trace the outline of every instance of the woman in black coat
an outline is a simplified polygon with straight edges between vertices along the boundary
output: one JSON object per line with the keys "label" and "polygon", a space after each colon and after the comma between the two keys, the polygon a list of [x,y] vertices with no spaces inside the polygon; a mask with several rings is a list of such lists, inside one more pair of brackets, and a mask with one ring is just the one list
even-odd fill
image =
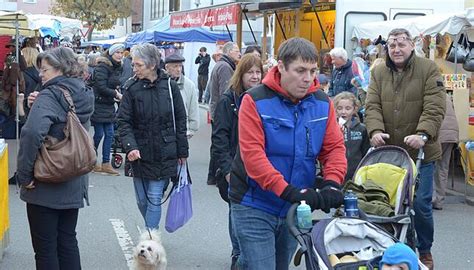
{"label": "woman in black coat", "polygon": [[[238,142],[238,113],[241,97],[247,90],[260,84],[262,79],[263,69],[262,63],[260,58],[254,54],[245,54],[240,60],[230,81],[230,87],[222,96],[216,107],[212,137],[212,143],[211,148],[216,159],[216,163],[218,167],[216,175],[217,186],[221,196],[225,201],[229,202],[228,197],[228,187],[230,179],[230,175],[231,165],[237,150]],[[229,209],[229,233],[232,244],[232,266],[237,261],[240,251],[237,240],[233,233],[230,217],[230,207]]]}
{"label": "woman in black coat", "polygon": [[92,83],[95,96],[95,104],[94,113],[91,120],[94,127],[94,143],[96,151],[103,137],[104,139],[102,149],[102,165],[95,165],[94,172],[118,176],[118,171],[114,170],[110,163],[110,152],[114,136],[114,124],[116,120],[116,113],[115,102],[121,99],[122,95],[119,91],[121,83],[120,80],[122,72],[122,68],[121,61],[124,48],[123,44],[117,43],[110,47],[105,57],[99,57],[97,60],[97,65],[94,70]]}
{"label": "woman in black coat", "polygon": [[161,204],[164,188],[172,177],[176,176],[178,163],[184,164],[188,156],[188,143],[186,133],[186,113],[183,101],[178,86],[174,80],[170,80],[163,70],[159,69],[160,55],[158,50],[153,44],[140,44],[133,47],[131,52],[133,69],[135,77],[128,81],[118,113],[118,130],[121,141],[128,160],[132,162],[134,188],[139,209],[145,221],[146,227],[150,229],[158,229],[161,216]]}

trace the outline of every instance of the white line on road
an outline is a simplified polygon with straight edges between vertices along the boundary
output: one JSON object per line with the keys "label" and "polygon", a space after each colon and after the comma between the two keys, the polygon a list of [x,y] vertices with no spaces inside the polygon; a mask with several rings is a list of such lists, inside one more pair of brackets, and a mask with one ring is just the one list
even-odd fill
{"label": "white line on road", "polygon": [[119,219],[109,219],[112,225],[114,230],[117,237],[118,242],[121,247],[127,262],[127,266],[130,268],[132,263],[133,255],[134,244],[128,232],[125,227],[125,225],[123,221]]}

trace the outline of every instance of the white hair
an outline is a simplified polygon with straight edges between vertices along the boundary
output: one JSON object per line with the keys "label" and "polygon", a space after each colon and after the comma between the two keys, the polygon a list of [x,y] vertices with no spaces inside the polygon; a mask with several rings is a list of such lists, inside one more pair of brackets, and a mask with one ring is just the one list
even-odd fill
{"label": "white hair", "polygon": [[336,57],[341,58],[345,61],[349,60],[348,59],[348,56],[346,51],[345,49],[340,47],[335,47],[337,48],[333,48],[330,52],[330,56],[332,57]]}

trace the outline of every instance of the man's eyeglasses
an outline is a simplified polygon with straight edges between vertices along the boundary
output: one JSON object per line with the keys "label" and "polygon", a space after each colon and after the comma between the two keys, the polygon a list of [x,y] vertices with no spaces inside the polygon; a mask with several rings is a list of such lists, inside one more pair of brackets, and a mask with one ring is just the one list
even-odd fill
{"label": "man's eyeglasses", "polygon": [[411,41],[411,39],[406,36],[401,36],[399,37],[393,37],[388,39],[387,41],[387,45],[390,49],[394,49],[398,44],[398,47],[403,48],[407,46],[409,41]]}

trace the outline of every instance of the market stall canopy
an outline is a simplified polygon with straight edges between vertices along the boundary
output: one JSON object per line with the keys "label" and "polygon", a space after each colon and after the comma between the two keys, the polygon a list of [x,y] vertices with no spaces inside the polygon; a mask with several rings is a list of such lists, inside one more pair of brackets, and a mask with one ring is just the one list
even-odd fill
{"label": "market stall canopy", "polygon": [[35,36],[36,32],[34,28],[30,28],[28,24],[28,19],[24,13],[20,12],[10,12],[0,11],[0,35],[12,35],[12,36],[16,34],[16,23],[18,23],[19,34],[23,36]]}
{"label": "market stall canopy", "polygon": [[230,41],[230,38],[228,34],[217,33],[201,28],[190,28],[186,29],[171,29],[167,31],[159,32],[158,31],[154,32],[154,42],[193,42],[214,43],[217,41]]}
{"label": "market stall canopy", "polygon": [[365,23],[355,26],[353,31],[352,38],[363,39],[375,39],[380,35],[385,39],[390,31],[395,28],[404,28],[411,32],[411,36],[426,35],[434,36],[438,34],[442,35],[447,34],[455,35],[462,31],[463,28],[474,26],[474,8],[466,9],[464,13],[431,15],[423,16],[412,18],[377,22]]}
{"label": "market stall canopy", "polygon": [[82,23],[80,20],[57,16],[41,14],[27,14],[29,28],[35,29],[39,29],[42,36],[50,35],[52,37],[57,37],[67,35],[74,35],[82,29]]}
{"label": "market stall canopy", "polygon": [[158,22],[152,27],[146,30],[131,35],[126,39],[127,46],[129,46],[140,43],[159,42],[196,42],[213,43],[217,41],[229,41],[230,39],[228,34],[217,33],[203,28],[192,28],[174,29],[170,29],[170,16],[168,15]]}

